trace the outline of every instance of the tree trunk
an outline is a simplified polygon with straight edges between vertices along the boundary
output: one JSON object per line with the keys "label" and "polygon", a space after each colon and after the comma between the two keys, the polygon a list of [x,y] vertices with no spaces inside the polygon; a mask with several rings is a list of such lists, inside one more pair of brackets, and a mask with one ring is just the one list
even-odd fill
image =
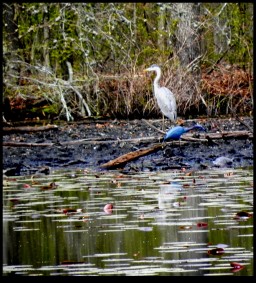
{"label": "tree trunk", "polygon": [[50,64],[49,49],[49,31],[48,20],[49,18],[48,13],[49,13],[47,3],[44,7],[44,20],[43,37],[44,42],[43,47],[44,66],[47,68],[50,68]]}
{"label": "tree trunk", "polygon": [[198,92],[200,92],[201,70],[200,66],[201,56],[201,39],[200,16],[200,3],[173,3],[172,19],[177,20],[177,28],[174,39],[174,51],[177,55],[179,59],[180,65],[180,70],[179,70],[182,75],[182,80],[186,80],[185,86],[189,82],[190,87],[184,87],[181,99],[185,101],[186,105],[193,104],[198,96]]}
{"label": "tree trunk", "polygon": [[[225,8],[227,4],[228,3],[212,3],[212,5],[218,7],[219,11],[215,17],[214,15],[214,26],[213,24],[214,31],[214,35],[213,33],[214,39],[214,44],[215,52],[216,54],[220,54],[226,51],[230,42],[228,42],[231,38],[230,29],[228,29],[228,27],[227,20],[228,20]],[[222,13],[226,13],[226,17],[223,17]]]}
{"label": "tree trunk", "polygon": [[18,30],[16,21],[16,17],[18,13],[19,4],[15,3],[3,3],[3,22],[5,23],[3,27],[4,28],[3,39],[4,37],[3,54],[3,82],[4,86],[9,85],[14,85],[18,84],[19,80],[17,77],[19,76],[20,70],[19,64],[13,63],[19,59],[18,54],[19,47],[20,42],[19,41]]}
{"label": "tree trunk", "polygon": [[175,45],[176,52],[180,60],[181,66],[186,67],[194,60],[201,55],[201,48],[200,43],[201,41],[199,24],[200,24],[199,20],[200,12],[200,3],[174,3],[174,15],[178,20],[178,28],[176,34],[176,47]]}
{"label": "tree trunk", "polygon": [[159,14],[157,23],[158,25],[158,48],[160,51],[164,51],[165,49],[165,43],[164,39],[163,32],[165,29],[165,19],[166,15],[165,13],[165,9],[164,7],[158,8]]}

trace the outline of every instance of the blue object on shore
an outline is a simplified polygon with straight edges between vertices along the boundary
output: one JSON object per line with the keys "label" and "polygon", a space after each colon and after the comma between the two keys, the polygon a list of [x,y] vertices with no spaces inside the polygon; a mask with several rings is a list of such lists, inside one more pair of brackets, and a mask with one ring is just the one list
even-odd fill
{"label": "blue object on shore", "polygon": [[200,124],[196,124],[190,127],[176,126],[172,128],[168,131],[164,137],[163,141],[176,140],[180,140],[180,138],[183,134],[188,132],[194,129],[197,129],[202,131],[206,131],[206,129],[202,126]]}

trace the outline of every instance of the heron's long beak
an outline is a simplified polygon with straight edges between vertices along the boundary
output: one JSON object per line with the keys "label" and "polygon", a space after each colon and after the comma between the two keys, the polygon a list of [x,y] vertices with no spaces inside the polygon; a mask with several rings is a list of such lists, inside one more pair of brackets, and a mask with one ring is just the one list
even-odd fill
{"label": "heron's long beak", "polygon": [[147,72],[148,70],[149,69],[144,69],[143,72]]}

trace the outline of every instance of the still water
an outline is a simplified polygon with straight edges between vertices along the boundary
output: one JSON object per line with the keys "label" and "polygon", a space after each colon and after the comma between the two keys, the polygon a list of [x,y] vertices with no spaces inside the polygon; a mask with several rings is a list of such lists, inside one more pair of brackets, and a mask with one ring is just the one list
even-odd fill
{"label": "still water", "polygon": [[142,276],[146,275],[159,276],[253,276],[253,169],[246,169],[217,169],[194,172],[184,171],[146,172],[135,174],[125,174],[117,171],[95,172],[80,169],[61,171],[53,171],[50,175],[3,178],[3,275],[30,276],[52,276],[99,275]]}

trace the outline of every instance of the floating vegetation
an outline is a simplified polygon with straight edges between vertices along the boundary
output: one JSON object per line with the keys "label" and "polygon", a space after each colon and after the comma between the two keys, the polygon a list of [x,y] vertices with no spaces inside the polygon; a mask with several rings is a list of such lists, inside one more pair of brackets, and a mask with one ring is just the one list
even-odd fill
{"label": "floating vegetation", "polygon": [[8,186],[3,186],[3,275],[58,276],[96,275],[101,276],[113,275],[132,276],[158,276],[162,275],[175,276],[185,275],[196,276],[251,276],[253,272],[253,191],[252,186],[253,172],[246,170],[228,170],[215,169],[207,171],[186,173],[182,171],[156,172],[145,172],[125,175],[117,171],[94,172],[79,170],[67,171],[55,171],[45,178],[33,176],[17,177],[13,180],[8,179]]}

